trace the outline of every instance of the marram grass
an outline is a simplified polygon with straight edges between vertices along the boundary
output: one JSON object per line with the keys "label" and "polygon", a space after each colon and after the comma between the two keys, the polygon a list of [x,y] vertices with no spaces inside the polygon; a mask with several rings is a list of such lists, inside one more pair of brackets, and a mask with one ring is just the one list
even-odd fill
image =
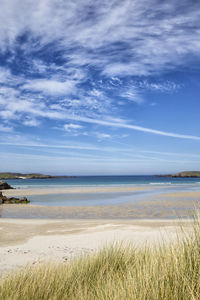
{"label": "marram grass", "polygon": [[86,256],[68,263],[58,264],[48,264],[31,267],[23,270],[14,274],[9,275],[0,281],[0,300],[60,300],[70,299],[84,300],[113,299],[117,300],[130,299],[140,300],[173,299],[179,300],[200,299],[200,224],[198,219],[194,219],[191,233],[183,233],[176,243],[166,244],[159,247],[154,247],[146,246],[143,248],[134,249],[127,246],[117,245],[101,250],[99,253]]}

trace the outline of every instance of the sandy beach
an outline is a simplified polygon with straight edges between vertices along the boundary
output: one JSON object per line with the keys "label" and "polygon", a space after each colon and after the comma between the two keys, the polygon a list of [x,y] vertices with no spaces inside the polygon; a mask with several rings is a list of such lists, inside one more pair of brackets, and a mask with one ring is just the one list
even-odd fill
{"label": "sandy beach", "polygon": [[[157,243],[165,241],[174,240],[179,229],[178,222],[180,221],[162,220],[101,220],[44,220],[0,219],[0,273],[5,274],[9,271],[21,268],[27,265],[38,264],[48,261],[66,262],[68,260],[78,256],[93,252],[105,246],[118,242],[128,243],[134,246],[141,246],[147,243]],[[189,227],[189,222],[185,221],[184,226]]]}
{"label": "sandy beach", "polygon": [[[141,246],[147,243],[152,244],[175,239],[180,228],[178,224],[180,221],[177,217],[185,218],[182,222],[187,229],[191,221],[187,220],[188,216],[193,214],[195,205],[198,205],[200,198],[200,191],[168,192],[166,188],[165,192],[142,198],[137,202],[124,203],[119,205],[91,206],[44,206],[28,204],[29,205],[1,205],[0,210],[0,270],[4,275],[9,271],[23,267],[27,265],[42,263],[49,260],[53,261],[64,262],[72,258],[95,251],[107,245],[117,242],[129,243],[134,246]],[[4,195],[12,196],[46,195],[64,193],[83,193],[116,192],[139,191],[148,190],[148,187],[112,187],[96,187],[44,188],[20,189],[4,191]]]}

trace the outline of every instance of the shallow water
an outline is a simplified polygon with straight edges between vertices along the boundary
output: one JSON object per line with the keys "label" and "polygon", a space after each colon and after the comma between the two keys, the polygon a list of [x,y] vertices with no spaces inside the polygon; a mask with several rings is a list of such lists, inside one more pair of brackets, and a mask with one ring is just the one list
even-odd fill
{"label": "shallow water", "polygon": [[69,193],[65,194],[42,195],[28,196],[30,197],[28,197],[31,202],[32,205],[53,206],[76,206],[107,205],[111,205],[123,203],[127,201],[132,195],[132,193],[76,193],[70,194]]}
{"label": "shallow water", "polygon": [[[36,195],[28,196],[28,198],[31,202],[32,205],[53,206],[101,206],[116,205],[130,203],[135,203],[139,201],[145,197],[147,198],[158,194],[179,192],[190,191],[197,191],[200,189],[195,185],[186,186],[182,185],[177,185],[173,186],[165,186],[154,188],[156,187],[150,187],[146,190],[126,192],[108,192],[72,193],[51,194],[43,195]],[[145,184],[144,187],[145,189],[147,187]]]}
{"label": "shallow water", "polygon": [[[154,176],[81,176],[74,178],[63,178],[41,179],[28,179],[6,180],[10,185],[18,189],[38,189],[42,191],[48,188],[49,190],[57,188],[63,189],[61,188],[69,189],[69,192],[56,194],[54,193],[46,195],[38,195],[28,196],[24,192],[23,196],[27,196],[30,201],[32,205],[53,206],[87,206],[116,205],[139,201],[141,197],[154,195],[159,193],[196,190],[200,190],[200,178],[170,178]],[[119,187],[140,187],[145,190],[128,192],[98,192],[90,193],[85,192],[81,193],[70,193],[70,188],[77,188],[84,188]]]}
{"label": "shallow water", "polygon": [[[152,187],[147,190],[123,192],[103,192],[73,193],[37,195],[27,197],[31,200],[31,205],[1,205],[0,210],[0,218],[43,218],[68,219],[72,218],[81,219],[145,219],[180,218],[187,218],[189,214],[191,216],[194,209],[194,203],[198,204],[200,201],[200,193],[194,193],[200,190],[196,185],[177,185],[173,186]],[[187,192],[195,192],[192,194],[187,194]]]}
{"label": "shallow water", "polygon": [[[0,217],[3,218],[112,218],[176,218],[177,216],[186,217],[188,211],[193,209],[193,199],[184,196],[184,192],[190,192],[200,191],[200,178],[170,178],[150,176],[96,176],[88,177],[67,178],[20,180],[7,180],[13,187],[23,189],[23,196],[26,196],[26,190],[28,188],[41,190],[41,195],[34,195],[28,196],[31,205],[1,205],[0,210]],[[180,191],[183,195],[179,199],[174,196],[166,198],[162,195],[172,194]],[[142,190],[125,191],[126,187],[140,187]],[[110,191],[106,190],[100,192],[103,187],[111,187]],[[55,195],[55,188],[63,190]],[[70,189],[76,189],[76,186],[79,191],[70,192]],[[119,189],[115,191],[115,187],[123,187],[123,191]],[[51,193],[46,194],[45,188]]]}

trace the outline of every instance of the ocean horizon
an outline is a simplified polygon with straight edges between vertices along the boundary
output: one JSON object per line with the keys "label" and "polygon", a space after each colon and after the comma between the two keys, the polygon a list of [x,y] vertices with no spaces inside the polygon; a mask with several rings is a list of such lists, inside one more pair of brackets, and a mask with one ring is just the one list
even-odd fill
{"label": "ocean horizon", "polygon": [[130,185],[190,185],[200,185],[200,178],[179,178],[181,177],[176,178],[166,177],[154,175],[109,175],[103,176],[102,174],[98,176],[80,176],[65,178],[36,179],[10,179],[6,180],[9,184],[15,188],[41,188],[63,186],[67,187],[74,186],[105,186],[109,185],[113,186]]}

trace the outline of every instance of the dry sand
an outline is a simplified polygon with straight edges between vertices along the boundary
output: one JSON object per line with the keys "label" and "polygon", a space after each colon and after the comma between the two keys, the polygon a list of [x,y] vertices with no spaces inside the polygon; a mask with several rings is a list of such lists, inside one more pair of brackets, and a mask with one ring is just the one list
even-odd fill
{"label": "dry sand", "polygon": [[[134,245],[141,246],[147,243],[157,243],[163,241],[168,241],[176,238],[178,227],[177,221],[163,220],[140,220],[136,221],[130,220],[46,220],[14,219],[0,219],[0,270],[1,274],[5,274],[9,271],[23,267],[28,264],[36,264],[51,260],[55,261],[64,262],[72,258],[88,253],[90,253],[106,245],[121,241],[125,243],[130,243]],[[189,226],[189,222],[185,221],[185,226]]]}

